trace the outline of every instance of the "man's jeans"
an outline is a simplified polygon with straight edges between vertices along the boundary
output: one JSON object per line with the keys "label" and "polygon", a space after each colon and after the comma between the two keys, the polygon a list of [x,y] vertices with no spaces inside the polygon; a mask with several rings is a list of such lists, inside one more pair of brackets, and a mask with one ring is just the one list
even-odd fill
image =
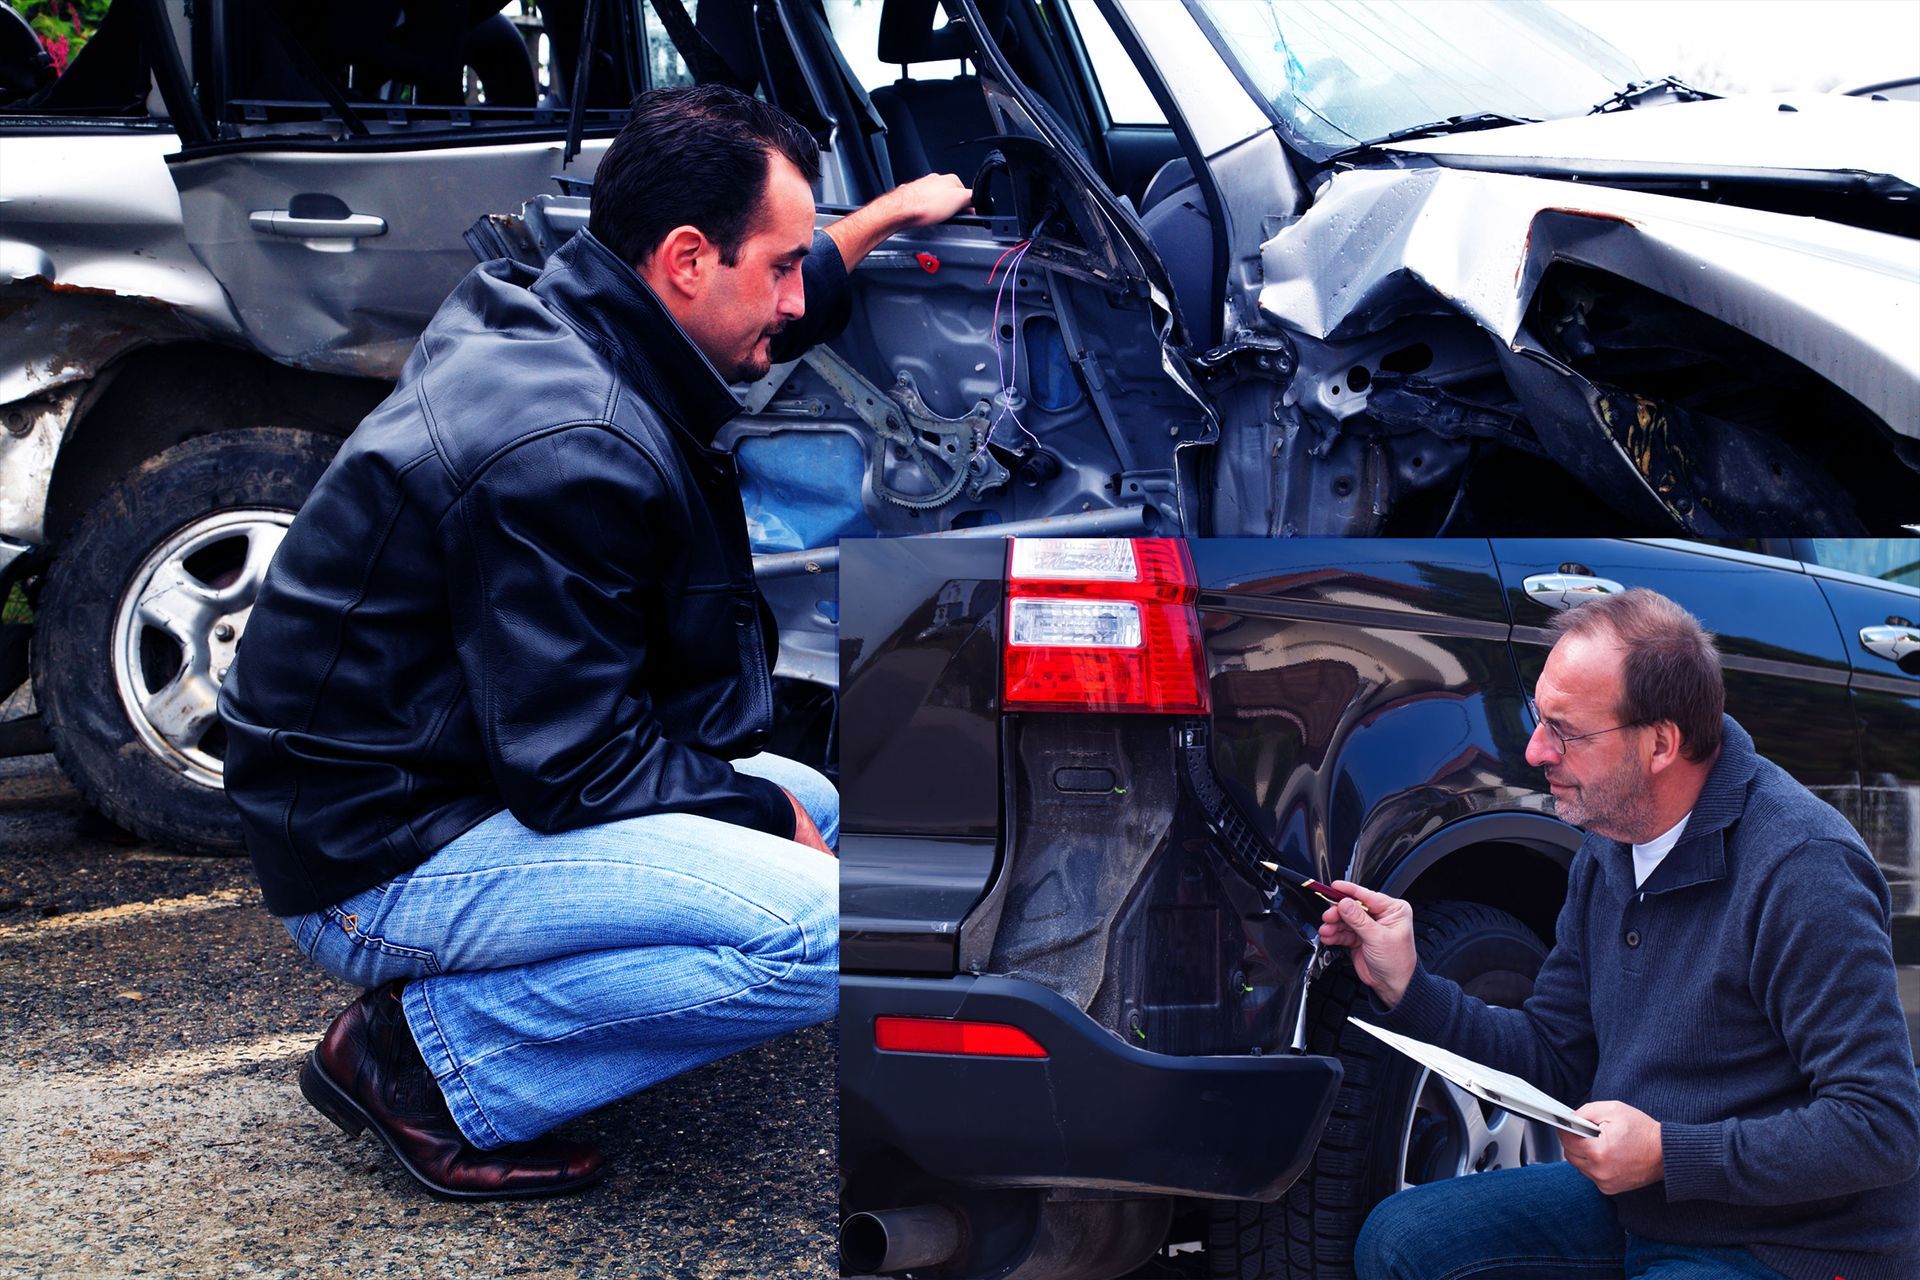
{"label": "man's jeans", "polygon": [[1557,1162],[1455,1178],[1411,1188],[1383,1200],[1365,1222],[1356,1251],[1356,1275],[1361,1280],[1617,1280],[1782,1280],[1778,1273],[1758,1262],[1745,1249],[1662,1245],[1623,1234],[1609,1199],[1568,1163]]}
{"label": "man's jeans", "polygon": [[[467,1140],[484,1150],[535,1138],[559,1124],[694,1067],[834,1015],[838,993],[838,864],[825,854],[759,831],[682,813],[641,817],[555,835],[536,834],[502,811],[457,838],[416,869],[319,912],[282,920],[304,952],[332,975],[365,988],[404,978],[403,1007],[413,1035]],[[838,796],[820,773],[779,756],[763,754],[734,762],[736,769],[779,782],[805,806],[829,846],[838,838]]]}

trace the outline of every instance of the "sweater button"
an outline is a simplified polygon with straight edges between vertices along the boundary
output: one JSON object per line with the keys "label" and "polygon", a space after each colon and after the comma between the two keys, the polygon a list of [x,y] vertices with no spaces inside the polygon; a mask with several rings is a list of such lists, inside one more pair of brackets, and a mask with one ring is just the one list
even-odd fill
{"label": "sweater button", "polygon": [[1640,943],[1640,934],[1635,930],[1628,930],[1625,936],[1626,945],[1630,948],[1637,948]]}

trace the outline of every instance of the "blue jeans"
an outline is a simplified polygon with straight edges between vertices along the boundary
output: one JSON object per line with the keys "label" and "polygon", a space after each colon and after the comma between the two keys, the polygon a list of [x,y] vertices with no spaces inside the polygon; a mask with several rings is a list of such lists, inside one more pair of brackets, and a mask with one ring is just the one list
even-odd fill
{"label": "blue jeans", "polygon": [[1618,1280],[1782,1280],[1777,1273],[1739,1247],[1695,1247],[1660,1244],[1623,1234],[1610,1200],[1570,1164],[1556,1162],[1454,1178],[1412,1188],[1382,1200],[1363,1225],[1354,1260],[1359,1280]]}
{"label": "blue jeans", "polygon": [[[502,811],[454,840],[416,869],[318,912],[282,920],[304,952],[334,977],[365,988],[405,978],[402,1001],[409,1027],[464,1136],[482,1150],[519,1142],[696,1066],[833,1016],[837,1006],[838,872],[832,857],[759,831],[688,814],[651,815],[553,835],[536,834]],[[830,782],[811,768],[763,753],[734,763],[737,769],[779,782],[806,807],[829,846],[838,838],[838,798]]]}

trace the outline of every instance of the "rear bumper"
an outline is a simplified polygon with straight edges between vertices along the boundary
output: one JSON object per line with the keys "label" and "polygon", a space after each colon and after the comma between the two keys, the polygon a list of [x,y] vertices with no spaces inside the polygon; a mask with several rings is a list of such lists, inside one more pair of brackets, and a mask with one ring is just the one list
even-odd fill
{"label": "rear bumper", "polygon": [[[842,974],[840,993],[841,1161],[855,1175],[868,1162],[903,1156],[936,1178],[974,1186],[1066,1186],[1254,1200],[1276,1200],[1302,1173],[1325,1124],[1342,1072],[1336,1058],[1291,1055],[1175,1057],[1147,1052],[1118,1040],[1059,994],[1037,983],[1003,977],[905,978]],[[1049,1051],[1047,1059],[997,1059],[878,1051],[874,1046],[873,1019],[880,1014],[977,1019],[1020,1026]]]}

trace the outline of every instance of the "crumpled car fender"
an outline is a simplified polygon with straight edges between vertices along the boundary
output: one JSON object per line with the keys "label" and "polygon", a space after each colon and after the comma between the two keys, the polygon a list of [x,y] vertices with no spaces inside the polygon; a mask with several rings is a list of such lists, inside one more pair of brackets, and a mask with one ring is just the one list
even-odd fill
{"label": "crumpled car fender", "polygon": [[49,135],[9,137],[6,163],[0,166],[0,207],[5,210],[4,231],[0,231],[0,405],[93,377],[106,363],[145,341],[188,333],[237,337],[240,327],[225,291],[194,255],[184,236],[181,200],[168,172],[165,157],[180,145],[171,133],[137,133],[119,137]]}
{"label": "crumpled car fender", "polygon": [[0,205],[6,216],[0,239],[0,538],[31,544],[44,537],[45,498],[57,457],[71,425],[104,372],[129,352],[154,342],[236,339],[241,329],[224,290],[193,254],[183,235],[180,197],[167,172],[165,157],[180,145],[171,133],[140,132],[118,137],[52,134],[9,137],[6,163],[0,166]]}
{"label": "crumpled car fender", "polygon": [[1920,242],[1814,219],[1585,184],[1439,168],[1343,172],[1332,179],[1308,213],[1263,243],[1259,309],[1268,319],[1315,339],[1341,339],[1370,331],[1394,316],[1433,309],[1434,298],[1470,317],[1512,351],[1523,351],[1522,321],[1547,265],[1574,261],[1628,279],[1726,322],[1809,367],[1908,438],[1920,438]]}

